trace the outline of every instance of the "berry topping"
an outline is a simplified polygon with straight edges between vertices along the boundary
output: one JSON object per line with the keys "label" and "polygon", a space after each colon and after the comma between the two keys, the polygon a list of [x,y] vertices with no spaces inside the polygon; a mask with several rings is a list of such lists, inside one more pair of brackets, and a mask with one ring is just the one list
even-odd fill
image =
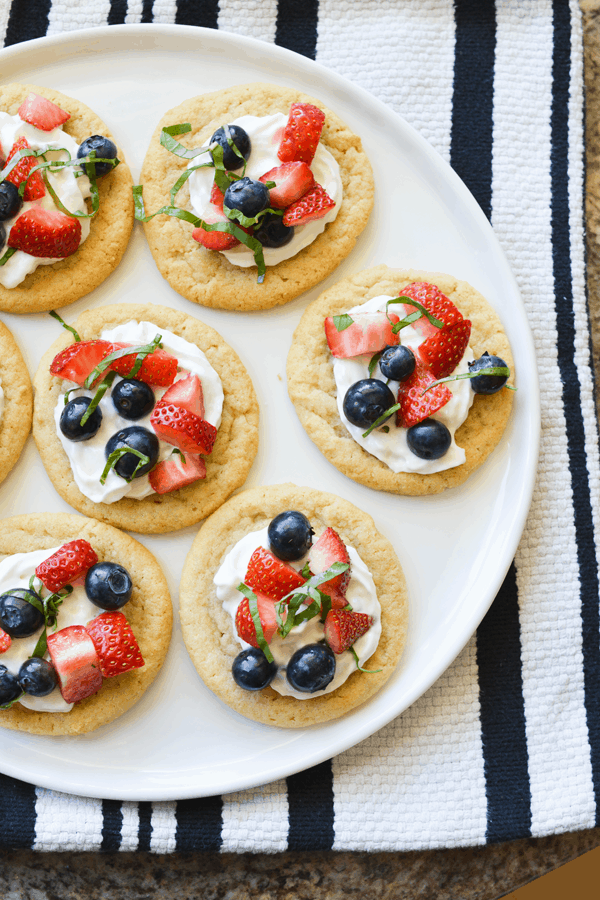
{"label": "berry topping", "polygon": [[[256,589],[254,591],[257,601],[258,612],[265,642],[269,644],[277,629],[278,625],[275,611],[274,600]],[[244,641],[254,647],[259,648],[255,625],[251,615],[248,598],[244,596],[236,611],[235,623],[238,636]]]}
{"label": "berry topping", "polygon": [[321,185],[317,184],[297,201],[289,206],[284,213],[283,220],[283,225],[298,226],[303,225],[310,221],[319,219],[325,216],[331,209],[335,207],[335,202],[327,193]]}
{"label": "berry topping", "polygon": [[39,207],[32,207],[21,214],[14,223],[9,233],[8,242],[9,247],[25,252],[34,257],[41,258],[61,259],[69,256],[76,252],[81,240],[81,225],[79,220],[56,210],[49,210]]}
{"label": "berry topping", "polygon": [[[77,157],[80,159],[87,157],[94,151],[97,159],[115,159],[117,155],[117,148],[113,142],[104,136],[98,135],[93,135],[83,141],[78,150]],[[113,167],[110,163],[106,162],[94,163],[95,173],[96,177],[100,177],[108,173]]]}
{"label": "berry topping", "polygon": [[270,206],[275,209],[285,209],[298,200],[309,190],[315,186],[315,180],[312,172],[307,162],[297,161],[290,161],[271,169],[259,178],[262,183],[275,182],[276,186],[269,189]]}
{"label": "berry topping", "polygon": [[40,603],[39,598],[33,591],[23,588],[14,588],[0,595],[0,627],[13,638],[24,638],[33,634],[44,625],[44,614],[35,606],[34,602]]}
{"label": "berry topping", "polygon": [[156,434],[163,440],[177,447],[185,453],[210,455],[217,435],[217,430],[213,425],[196,415],[183,408],[161,400],[156,404],[150,419],[150,423]]}
{"label": "berry topping", "polygon": [[81,420],[92,401],[90,397],[77,397],[67,403],[60,416],[59,426],[62,433],[67,439],[73,442],[79,442],[91,439],[100,429],[102,421],[102,413],[99,407],[95,408],[82,427]]}
{"label": "berry topping", "polygon": [[115,563],[105,561],[93,565],[87,573],[85,581],[85,591],[90,601],[102,609],[112,611],[119,609],[129,601],[133,588],[131,577],[125,568]]}
{"label": "berry topping", "polygon": [[20,696],[22,692],[16,677],[4,665],[0,665],[0,707],[10,703]]}
{"label": "berry topping", "polygon": [[340,654],[351,647],[355,642],[367,632],[373,623],[373,618],[367,614],[337,609],[331,609],[327,615],[324,626],[324,636],[329,646],[335,654]]}
{"label": "berry topping", "polygon": [[[428,310],[428,312],[445,324],[450,325],[462,320],[462,314],[447,296],[441,292],[437,286],[429,283],[415,282],[401,289],[400,296],[407,296],[417,301]],[[424,316],[414,322],[413,326],[418,332],[427,337],[436,334],[439,329]],[[406,316],[416,311],[416,307],[405,304],[404,310]]]}
{"label": "berry topping", "polygon": [[[470,380],[473,391],[479,394],[493,394],[500,390],[507,382],[508,375],[478,375]],[[507,368],[506,364],[501,358],[491,355],[486,351],[480,358],[468,364],[469,373],[476,372],[485,369],[500,367]]]}
{"label": "berry topping", "polygon": [[[242,167],[245,159],[247,160],[251,151],[251,142],[247,133],[242,127],[235,125],[228,125],[226,128],[222,127],[218,128],[213,134],[210,140],[211,144],[217,142],[223,149],[223,164],[227,170],[234,171]],[[233,143],[243,158],[237,155],[229,144],[228,139],[227,130],[229,133],[229,138]]]}
{"label": "berry topping", "polygon": [[284,246],[291,241],[294,235],[294,227],[283,225],[282,216],[272,213],[267,213],[262,219],[253,232],[253,236],[265,247],[272,248],[276,248]]}
{"label": "berry topping", "polygon": [[273,662],[268,662],[263,651],[258,648],[251,647],[244,650],[236,656],[232,665],[232,675],[236,684],[245,690],[254,691],[262,690],[271,683],[277,672],[277,665]]}
{"label": "berry topping", "polygon": [[[348,564],[348,569],[323,584],[327,587],[334,588],[344,593],[350,580],[350,558],[346,547],[339,534],[329,526],[312,546],[309,552],[309,561],[310,571],[315,575],[327,570],[336,562]],[[324,590],[322,584],[319,589]]]}
{"label": "berry topping", "polygon": [[113,344],[103,340],[91,340],[74,342],[56,355],[50,366],[50,373],[55,376],[75,382],[82,386],[86,379],[101,361],[113,351]]}
{"label": "berry topping", "polygon": [[285,595],[298,588],[305,583],[305,579],[294,569],[262,547],[258,547],[253,553],[249,561],[244,583],[254,590],[258,590],[273,600],[277,601],[282,599]]}
{"label": "berry topping", "polygon": [[396,381],[402,381],[411,375],[415,368],[415,356],[412,350],[406,346],[400,344],[386,347],[378,361],[381,374],[386,378]]}
{"label": "berry topping", "polygon": [[3,251],[6,243],[6,230],[2,222],[0,222],[0,251]]}
{"label": "berry topping", "polygon": [[194,374],[189,375],[174,382],[162,396],[161,401],[172,404],[190,412],[199,417],[204,418],[205,408],[204,410],[203,393],[201,382],[198,376]]}
{"label": "berry topping", "polygon": [[58,677],[53,666],[48,660],[38,657],[33,657],[24,661],[20,668],[17,676],[17,680],[20,687],[24,692],[32,696],[41,697],[46,696],[52,692],[58,683]]}
{"label": "berry topping", "polygon": [[211,192],[209,200],[210,204],[214,206],[222,212],[223,208],[224,193],[221,190],[215,181],[212,185]]}
{"label": "berry topping", "polygon": [[[240,243],[236,236],[226,231],[208,230],[199,225],[192,232],[192,238],[203,246],[208,250],[221,251],[230,249]],[[207,224],[226,223],[230,222],[222,211],[222,204],[220,209],[215,208],[206,212],[203,217],[203,221]]]}
{"label": "berry topping", "polygon": [[0,185],[0,221],[5,221],[16,216],[22,207],[23,201],[19,195],[17,187],[9,181],[3,181]]}
{"label": "berry topping", "polygon": [[107,443],[105,449],[105,456],[107,460],[115,451],[131,449],[135,450],[149,458],[149,462],[139,465],[142,459],[136,453],[128,452],[122,453],[116,460],[114,467],[115,472],[124,479],[129,480],[133,477],[138,478],[148,473],[157,462],[159,453],[159,443],[155,434],[141,426],[131,426],[114,433]]}
{"label": "berry topping", "polygon": [[467,348],[471,331],[471,321],[464,319],[450,325],[445,325],[421,344],[418,350],[420,357],[429,367],[435,378],[444,378],[452,373],[462,358]]}
{"label": "berry topping", "polygon": [[149,483],[153,490],[160,495],[177,490],[206,477],[206,465],[204,459],[197,454],[185,453],[185,462],[179,454],[174,454],[172,457],[159,462],[149,474]]}
{"label": "berry topping", "polygon": [[[343,412],[349,422],[359,428],[369,428],[391,408],[396,403],[394,395],[388,386],[382,381],[372,378],[368,378],[356,382],[348,388],[343,401]],[[392,412],[380,423],[384,424],[391,416]]]}
{"label": "berry topping", "polygon": [[125,616],[121,612],[110,611],[101,614],[88,623],[85,629],[95,648],[99,662],[100,673],[104,678],[115,676],[145,665],[140,649],[130,626]]}
{"label": "berry topping", "polygon": [[48,651],[57,674],[62,697],[68,703],[75,703],[98,692],[102,685],[102,677],[99,660],[93,642],[83,625],[72,625],[53,633],[49,633],[47,637]]}
{"label": "berry topping", "polygon": [[423,393],[435,380],[431,372],[418,361],[416,367],[412,375],[399,384],[398,401],[400,408],[397,412],[397,425],[408,428],[422,421],[432,415],[448,403],[452,399],[452,394],[445,384],[437,385]]}
{"label": "berry topping", "polygon": [[12,641],[10,635],[0,628],[0,654],[6,652],[10,648]]}
{"label": "berry topping", "polygon": [[451,435],[445,424],[437,420],[429,418],[410,427],[406,433],[408,448],[418,457],[427,460],[437,460],[446,454],[451,444]]}
{"label": "berry topping", "polygon": [[391,312],[388,317],[383,311],[372,313],[354,313],[350,316],[326,317],[325,322],[325,333],[327,342],[333,356],[337,358],[348,358],[367,353],[375,353],[389,346],[398,344],[399,338],[392,330],[392,325],[400,321],[399,317]]}
{"label": "berry topping", "polygon": [[288,121],[284,129],[283,136],[278,152],[278,157],[282,162],[295,161],[301,161],[310,165],[314,157],[320,138],[326,113],[313,105],[305,103],[293,103],[290,109]]}
{"label": "berry topping", "polygon": [[18,110],[18,114],[22,120],[41,130],[48,132],[63,124],[70,118],[70,114],[51,101],[37,94],[32,92],[25,99],[21,104]]}
{"label": "berry topping", "polygon": [[154,393],[148,384],[135,378],[124,378],[113,387],[111,397],[114,406],[120,416],[128,420],[136,420],[149,415],[153,408],[155,400]]}
{"label": "berry topping", "polygon": [[[172,384],[176,376],[178,365],[177,358],[162,349],[158,348],[144,357],[141,367],[134,377],[138,380],[161,387],[167,387]],[[137,355],[133,353],[117,359],[110,363],[109,368],[123,377],[128,377],[137,360]],[[125,349],[129,346],[136,346],[130,344],[118,342],[113,345],[113,350]]]}
{"label": "berry topping", "polygon": [[248,177],[244,177],[231,183],[225,192],[224,201],[224,207],[237,210],[248,218],[254,218],[263,210],[269,208],[269,191],[262,182],[253,180]]}
{"label": "berry topping", "polygon": [[61,546],[55,553],[38,565],[35,571],[36,576],[40,579],[48,590],[55,592],[79,578],[92,566],[98,562],[97,554],[91,545],[85,539],[77,539]]}
{"label": "berry topping", "polygon": [[268,527],[268,537],[271,550],[275,556],[284,561],[292,561],[301,559],[310,549],[314,532],[307,517],[299,511],[289,510],[278,514],[270,523]]}
{"label": "berry topping", "polygon": [[314,693],[325,688],[334,678],[336,665],[334,653],[327,644],[317,643],[303,646],[294,653],[287,665],[286,676],[289,683],[295,690],[306,693]]}
{"label": "berry topping", "polygon": [[[23,182],[27,182],[24,191],[23,199],[26,201],[41,199],[46,194],[43,178],[39,170],[29,177],[32,170],[40,162],[35,156],[26,156],[21,159],[5,178],[5,180],[12,183],[18,188]],[[13,145],[6,162],[10,163],[19,150],[27,149],[31,149],[26,137],[20,137]]]}

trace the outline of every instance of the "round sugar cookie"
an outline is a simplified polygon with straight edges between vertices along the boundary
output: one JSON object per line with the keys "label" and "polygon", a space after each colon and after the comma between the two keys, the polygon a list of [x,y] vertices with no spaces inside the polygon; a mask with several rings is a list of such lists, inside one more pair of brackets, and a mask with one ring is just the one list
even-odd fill
{"label": "round sugar cookie", "polygon": [[[133,224],[132,178],[121,148],[117,148],[120,165],[98,180],[100,203],[98,211],[92,220],[90,234],[74,254],[53,264],[40,266],[17,286],[9,289],[0,284],[0,310],[12,313],[30,313],[63,307],[86,295],[103,282],[119,264],[128,242]],[[106,124],[90,109],[80,101],[54,90],[34,85],[14,83],[0,86],[0,110],[15,116],[20,105],[30,92],[42,95],[70,113],[71,117],[63,126],[63,130],[73,137],[79,144],[89,136],[100,134],[118,143]]]}
{"label": "round sugar cookie", "polygon": [[[180,615],[184,640],[193,663],[207,686],[222,700],[242,715],[265,724],[294,728],[312,725],[340,717],[372,697],[392,675],[401,656],[406,638],[408,615],[408,603],[405,579],[395,552],[388,540],[378,533],[371,517],[347,501],[332,494],[290,484],[251,488],[232,498],[204,523],[190,550],[183,569],[180,587]],[[217,598],[213,579],[225,556],[238,541],[248,533],[262,529],[279,513],[290,509],[299,510],[307,516],[317,536],[327,527],[333,527],[345,543],[355,548],[373,577],[382,612],[382,634],[376,650],[365,665],[368,670],[381,670],[370,674],[356,671],[338,688],[328,695],[310,696],[303,700],[281,695],[270,687],[253,693],[236,686],[231,673],[231,664],[241,649],[235,638],[231,618]]]}
{"label": "round sugar cookie", "polygon": [[[51,735],[75,735],[90,732],[116,719],[132,707],[152,683],[159,671],[167,653],[172,629],[172,606],[166,581],[161,568],[152,554],[136,540],[114,528],[91,519],[72,514],[36,513],[17,516],[0,521],[0,554],[3,558],[9,555],[53,548],[79,538],[87,540],[97,553],[99,560],[118,563],[126,568],[133,582],[132,597],[121,610],[128,620],[145,662],[143,667],[104,680],[100,692],[75,704],[69,712],[42,712],[28,709],[17,703],[8,710],[0,710],[0,726],[36,734]],[[104,610],[98,609],[99,616]]]}
{"label": "round sugar cookie", "polygon": [[18,460],[31,428],[32,416],[32,389],[29,374],[20,350],[8,328],[0,321],[0,387],[3,393],[4,408],[0,420],[0,483],[4,480]]}
{"label": "round sugar cookie", "polygon": [[476,358],[486,351],[502,358],[513,373],[512,353],[499,317],[483,296],[470,285],[449,275],[412,270],[396,270],[380,265],[347,278],[324,292],[308,307],[295,331],[287,362],[288,391],[301,423],[308,435],[330,462],[345,475],[368,487],[404,495],[421,495],[438,493],[461,484],[484,462],[500,441],[511,411],[513,391],[504,389],[493,395],[476,395],[466,420],[455,434],[457,445],[466,450],[466,462],[454,468],[433,474],[396,473],[354,441],[339,416],[332,358],[325,335],[324,321],[327,316],[339,315],[377,295],[398,296],[405,286],[413,282],[428,282],[437,285],[472,323],[470,345]]}
{"label": "round sugar cookie", "polygon": [[131,321],[148,321],[181,337],[200,348],[220,377],[224,392],[222,419],[212,453],[205,458],[206,478],[167,494],[154,494],[139,500],[125,497],[112,503],[94,503],[80,491],[72,477],[71,467],[56,432],[54,411],[63,381],[49,374],[49,366],[55,355],[74,341],[70,333],[63,331],[43,357],[34,380],[34,437],[48,475],[59,494],[78,511],[118,527],[142,533],[162,533],[177,530],[197,522],[214,511],[247,477],[258,448],[258,406],[252,382],[239,357],[217,332],[197,319],[170,308],[149,304],[122,304],[85,311],[75,322],[75,328],[83,341],[98,338],[103,331]]}
{"label": "round sugar cookie", "polygon": [[[321,141],[339,164],[343,188],[343,202],[336,218],[315,241],[292,258],[267,268],[264,284],[257,284],[257,267],[244,268],[232,265],[221,253],[205,249],[192,238],[193,225],[162,214],[143,225],[150,247],[159,270],[175,291],[192,301],[206,306],[245,311],[267,309],[288,302],[327,277],[351,251],[371,212],[374,188],[372,170],[359,138],[331,111],[318,100],[293,90],[269,84],[253,83],[233,87],[189,99],[165,114],[156,128],[143,165],[140,178],[147,215],[170,203],[169,192],[187,165],[187,161],[164,149],[159,142],[162,127],[189,122],[193,130],[177,139],[189,149],[203,146],[217,128],[243,115],[268,115],[280,112],[287,115],[293,102],[306,102],[322,108],[326,115]],[[177,195],[176,205],[191,210],[187,183]]]}

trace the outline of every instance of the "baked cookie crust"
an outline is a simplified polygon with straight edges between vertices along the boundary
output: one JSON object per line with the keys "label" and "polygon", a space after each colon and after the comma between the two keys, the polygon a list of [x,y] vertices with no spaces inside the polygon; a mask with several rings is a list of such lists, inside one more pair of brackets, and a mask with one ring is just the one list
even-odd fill
{"label": "baked cookie crust", "polygon": [[0,321],[0,384],[4,393],[4,410],[0,423],[0,483],[4,480],[18,460],[31,428],[32,418],[32,386],[26,365],[17,343],[8,328]]}
{"label": "baked cookie crust", "polygon": [[93,502],[80,492],[73,479],[70,464],[56,433],[53,413],[63,380],[50,375],[49,366],[55,355],[73,341],[71,335],[65,330],[44,355],[34,379],[34,438],[48,474],[55,488],[64,500],[80,512],[121,528],[142,533],[162,533],[177,530],[196,523],[219,507],[228,496],[246,480],[258,448],[258,404],[251,380],[239,357],[217,332],[197,319],[170,308],[149,304],[121,304],[86,311],[75,321],[75,328],[83,340],[97,338],[103,330],[132,320],[149,321],[180,336],[201,349],[221,378],[224,394],[222,419],[211,456],[205,458],[207,473],[205,479],[168,494],[154,494],[142,500],[123,498],[111,504]]}
{"label": "baked cookie crust", "polygon": [[[340,717],[372,697],[391,676],[401,656],[406,638],[408,615],[408,602],[405,578],[393,547],[376,529],[371,517],[347,501],[329,493],[289,484],[249,489],[229,500],[203,525],[190,550],[183,569],[180,587],[180,615],[184,640],[193,663],[206,685],[223,701],[242,715],[265,724],[291,728],[305,727]],[[382,610],[382,634],[378,647],[365,666],[370,670],[382,669],[375,674],[356,672],[333,693],[304,700],[282,696],[269,687],[257,692],[247,692],[236,685],[231,674],[231,664],[241,648],[234,637],[232,622],[217,598],[213,578],[227,552],[247,533],[264,528],[274,516],[287,509],[298,509],[308,517],[317,535],[328,526],[333,527],[345,541],[356,549],[373,576]]]}
{"label": "baked cookie crust", "polygon": [[[122,163],[98,181],[100,200],[99,210],[92,220],[90,234],[74,255],[52,265],[40,266],[15,288],[8,289],[0,284],[0,310],[13,313],[30,313],[59,308],[71,303],[90,292],[104,281],[113,271],[121,260],[129,239],[133,224],[133,203],[131,174],[119,147],[118,156]],[[116,140],[105,123],[83,103],[58,91],[35,85],[13,83],[0,86],[0,109],[12,115],[16,114],[22,101],[32,91],[49,99],[71,114],[70,118],[62,128],[79,143],[91,135],[100,134],[109,138],[116,144]]]}
{"label": "baked cookie crust", "polygon": [[[366,224],[373,205],[373,177],[371,167],[360,140],[338,117],[318,100],[296,91],[268,84],[254,83],[230,88],[192,98],[167,112],[156,128],[141,171],[146,215],[170,203],[169,191],[188,163],[161,147],[159,141],[161,129],[166,126],[186,122],[192,123],[192,131],[179,139],[188,148],[201,147],[218,127],[242,115],[267,115],[279,112],[287,115],[292,102],[308,102],[325,110],[326,117],[321,140],[339,164],[344,192],[344,200],[336,218],[315,241],[290,259],[268,268],[263,284],[257,284],[257,267],[243,268],[230,264],[222,254],[207,250],[194,241],[190,224],[166,215],[157,216],[144,225],[149,245],[159,270],[175,291],[192,301],[205,306],[246,311],[267,309],[286,303],[327,277],[350,252]],[[189,209],[189,190],[186,183],[177,196],[177,205]]]}
{"label": "baked cookie crust", "polygon": [[133,586],[132,597],[123,610],[133,631],[145,661],[144,667],[105,680],[98,693],[78,703],[66,714],[34,711],[16,704],[9,710],[0,710],[0,727],[44,735],[74,735],[87,733],[113,721],[132,707],[153,682],[165,658],[169,646],[172,624],[172,606],[165,577],[155,557],[136,540],[112,527],[91,519],[71,514],[37,513],[13,517],[0,521],[0,552],[2,556],[54,547],[77,538],[84,538],[95,548],[100,561],[110,561],[123,565],[131,575]]}
{"label": "baked cookie crust", "polygon": [[302,425],[313,442],[336,468],[354,481],[375,489],[405,495],[435,494],[461,484],[484,462],[500,441],[512,408],[513,392],[507,389],[490,396],[476,395],[467,419],[456,432],[456,444],[466,450],[466,463],[443,472],[429,474],[395,473],[384,463],[366,451],[354,441],[339,417],[332,358],[325,336],[324,321],[326,317],[340,314],[373,297],[383,294],[397,297],[408,283],[424,281],[437,285],[472,323],[470,344],[477,358],[485,351],[503,358],[513,373],[514,366],[509,344],[499,317],[482,295],[466,282],[445,274],[410,270],[396,270],[380,265],[347,278],[326,291],[307,308],[294,334],[287,362],[288,391]]}

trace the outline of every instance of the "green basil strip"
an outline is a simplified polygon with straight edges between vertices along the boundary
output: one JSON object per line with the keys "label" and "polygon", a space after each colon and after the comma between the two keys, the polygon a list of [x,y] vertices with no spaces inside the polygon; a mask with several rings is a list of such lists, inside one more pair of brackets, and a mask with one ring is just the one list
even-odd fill
{"label": "green basil strip", "polygon": [[307,561],[299,574],[307,580],[310,576],[310,569],[309,564]]}
{"label": "green basil strip", "polygon": [[296,623],[296,614],[299,608],[304,602],[306,594],[303,592],[294,595],[290,600],[288,604],[288,610],[286,619],[284,624],[280,631],[281,636],[284,638],[288,635]]}
{"label": "green basil strip", "polygon": [[16,248],[11,248],[6,249],[8,250],[4,254],[0,259],[0,266],[5,265],[12,256],[17,252]]}
{"label": "green basil strip", "polygon": [[46,169],[42,169],[42,176],[48,192],[59,210],[70,217],[78,219],[83,218],[92,218],[97,212],[99,208],[99,198],[97,192],[92,198],[92,213],[74,212],[65,207],[56,193],[50,182]]}
{"label": "green basil strip", "polygon": [[212,163],[204,163],[185,169],[170,191],[171,206],[175,204],[175,198],[177,194],[192,174],[194,172],[198,169],[205,167],[212,167]]}
{"label": "green basil strip", "polygon": [[177,136],[186,134],[192,131],[192,127],[190,123],[184,123],[166,127],[162,129],[160,137],[160,143],[166,150],[183,159],[193,159],[200,155],[209,151],[209,144],[196,149],[189,149],[174,139]]}
{"label": "green basil strip", "polygon": [[334,316],[333,318],[333,322],[338,332],[341,332],[350,326],[354,321],[349,314],[342,314],[344,315]]}
{"label": "green basil strip", "polygon": [[362,672],[366,674],[376,674],[382,671],[382,669],[374,670],[367,670],[361,667],[359,663],[359,658],[353,645],[348,649],[350,649],[354,657],[357,669]]}
{"label": "green basil strip", "polygon": [[273,662],[274,659],[267,642],[266,642],[258,610],[257,599],[253,591],[242,582],[237,588],[248,600],[250,613],[255,627],[257,643],[269,662]]}
{"label": "green basil strip", "polygon": [[286,594],[280,602],[285,601],[297,594],[308,594],[311,588],[315,588],[347,570],[351,566],[347,563],[335,562],[328,569],[321,573],[312,576],[302,585]]}
{"label": "green basil strip", "polygon": [[317,601],[313,601],[305,610],[295,616],[294,626],[298,625],[317,616],[321,611],[322,607]]}
{"label": "green basil strip", "polygon": [[37,657],[42,658],[45,654],[47,650],[47,629],[45,625],[41,634],[31,655],[32,658]]}
{"label": "green basil strip", "polygon": [[[438,385],[454,381],[469,379],[469,380],[480,375],[485,375],[510,376],[510,369],[507,367],[490,367],[470,373],[465,373],[454,376],[449,376],[435,381],[428,385],[426,389],[422,391],[421,396],[422,396],[434,387]],[[513,386],[505,385],[508,389],[517,390]]]}
{"label": "green basil strip", "polygon": [[369,377],[373,377],[373,373],[382,355],[383,351],[378,351],[372,356],[368,366]]}
{"label": "green basil strip", "polygon": [[97,407],[107,390],[113,383],[117,373],[113,371],[110,371],[99,384],[95,394],[82,417],[81,416],[80,424],[82,427],[86,423]]}
{"label": "green basil strip", "polygon": [[72,333],[74,337],[76,342],[80,342],[81,338],[76,329],[71,326],[67,325],[66,323],[56,311],[50,309],[49,315],[56,319],[65,329]]}
{"label": "green basil strip", "polygon": [[70,595],[74,589],[71,584],[67,584],[57,592],[53,593],[44,599],[46,621],[46,625],[53,626],[56,624],[56,619],[59,606],[63,603],[64,599]]}
{"label": "green basil strip", "polygon": [[224,214],[232,221],[237,221],[242,227],[251,227],[257,224],[268,214],[274,214],[283,216],[284,210],[278,210],[270,208],[270,207],[260,211],[255,217],[247,217],[239,210],[227,207],[224,203],[223,208]]}
{"label": "green basil strip", "polygon": [[130,453],[140,458],[135,469],[130,477],[124,480],[129,483],[133,480],[138,469],[149,463],[149,457],[134,448],[123,447],[115,450],[109,456],[105,467],[100,477],[100,483],[104,484],[109,473],[114,467],[120,458],[125,454]]}
{"label": "green basil strip", "polygon": [[332,607],[332,602],[330,596],[322,593],[321,616],[321,621],[324,623],[327,616]]}
{"label": "green basil strip", "polygon": [[181,457],[183,466],[184,465],[186,465],[186,458],[183,452],[178,448],[173,448],[171,453],[171,457],[178,455]]}
{"label": "green basil strip", "polygon": [[[20,148],[13,158],[5,166],[0,172],[0,182],[6,180],[6,178],[18,164],[23,159],[27,157],[32,157],[37,158],[42,155],[47,151],[36,151],[29,148]],[[23,182],[24,185],[27,182]]]}
{"label": "green basil strip", "polygon": [[45,610],[44,603],[41,597],[37,591],[32,592],[36,594],[35,598],[30,599],[29,597],[23,598],[45,616]]}
{"label": "green basil strip", "polygon": [[376,428],[380,425],[384,423],[390,416],[400,408],[400,404],[397,403],[384,412],[363,434],[363,438],[365,438]]}
{"label": "green basil strip", "polygon": [[139,372],[144,359],[159,347],[162,335],[156,335],[152,342],[146,345],[133,346],[122,348],[106,356],[95,368],[86,379],[84,383],[85,388],[90,389],[98,377],[104,373],[111,363],[126,356],[136,354],[137,359],[127,377],[133,377]]}
{"label": "green basil strip", "polygon": [[392,328],[393,333],[397,334],[400,330],[418,319],[423,315],[437,328],[443,327],[444,323],[440,320],[436,318],[421,304],[417,301],[401,295],[397,298],[387,301],[386,306],[386,314],[389,320],[388,309],[390,305],[399,303],[416,307],[421,314],[412,313],[404,319],[399,322],[394,324]]}

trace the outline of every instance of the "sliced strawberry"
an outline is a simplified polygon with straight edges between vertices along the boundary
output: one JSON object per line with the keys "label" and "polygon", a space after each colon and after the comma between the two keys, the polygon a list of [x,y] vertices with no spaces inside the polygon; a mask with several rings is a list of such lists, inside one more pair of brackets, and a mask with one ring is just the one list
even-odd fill
{"label": "sliced strawberry", "polygon": [[140,649],[130,626],[126,618],[121,612],[109,611],[101,614],[89,622],[84,628],[91,640],[98,658],[101,675],[106,678],[121,674],[135,668],[140,668],[145,665]]}
{"label": "sliced strawberry", "polygon": [[38,565],[35,571],[36,576],[40,579],[48,590],[55,592],[79,578],[92,566],[98,562],[98,557],[93,547],[85,539],[76,539],[61,546],[55,553]]}
{"label": "sliced strawberry", "polygon": [[463,319],[450,325],[445,325],[420,345],[418,349],[418,353],[425,364],[429,367],[435,378],[443,378],[451,374],[461,360],[467,348],[471,332],[471,321]]}
{"label": "sliced strawberry", "polygon": [[296,226],[303,225],[310,221],[319,219],[323,217],[335,206],[335,202],[327,193],[321,185],[317,184],[305,194],[297,201],[289,206],[286,210],[283,216],[283,224],[287,226]]}
{"label": "sliced strawberry", "polygon": [[161,401],[169,403],[187,410],[203,419],[204,417],[204,407],[202,386],[198,375],[191,374],[186,377],[178,380],[173,383],[162,396]]}
{"label": "sliced strawberry", "polygon": [[185,464],[178,454],[159,462],[149,473],[149,484],[157,494],[165,494],[183,487],[206,477],[206,466],[203,457],[188,453],[185,456]]}
{"label": "sliced strawberry", "polygon": [[298,200],[308,191],[315,186],[315,180],[312,171],[307,163],[300,161],[285,162],[280,166],[273,168],[259,178],[262,183],[275,182],[276,186],[269,189],[269,200],[271,208],[280,209],[285,209]]}
{"label": "sliced strawberry", "polygon": [[[337,562],[350,564],[350,558],[346,546],[336,531],[329,526],[312,546],[309,552],[308,559],[310,570],[314,575],[320,574]],[[324,583],[328,587],[335,588],[343,594],[347,587],[350,577],[350,565],[347,570]]]}
{"label": "sliced strawberry", "polygon": [[[160,348],[155,350],[144,358],[140,369],[135,378],[146,383],[162,387],[167,387],[173,384],[177,373],[178,363],[177,358]],[[108,367],[123,377],[128,377],[137,359],[137,355],[133,353],[112,361]],[[134,344],[118,342],[112,345],[114,350],[124,349]]]}
{"label": "sliced strawberry", "polygon": [[246,585],[263,593],[274,601],[282,599],[285,595],[302,586],[305,582],[304,577],[292,567],[277,558],[268,550],[258,546],[251,556],[244,581]]}
{"label": "sliced strawberry", "polygon": [[55,128],[63,124],[70,118],[70,114],[51,101],[37,94],[32,92],[24,100],[18,110],[18,114],[22,120],[31,124],[37,128],[44,131],[51,131]]}
{"label": "sliced strawberry", "polygon": [[[423,282],[416,282],[408,285],[400,290],[400,296],[407,296],[418,301],[436,318],[449,325],[462,320],[463,316],[451,300],[435,285]],[[434,335],[439,329],[423,316],[413,323],[413,327],[421,334],[427,337]],[[417,311],[416,307],[405,304],[403,307],[405,316]]]}
{"label": "sliced strawberry", "polygon": [[0,628],[0,654],[4,653],[10,648],[12,641],[11,637],[4,630]]}
{"label": "sliced strawberry", "polygon": [[348,601],[345,594],[336,587],[332,586],[330,582],[326,582],[323,584],[318,586],[318,589],[329,596],[331,601],[331,609],[342,609],[348,605]]}
{"label": "sliced strawberry", "polygon": [[432,415],[448,403],[452,397],[452,393],[445,384],[438,385],[423,395],[423,391],[436,379],[430,371],[418,360],[413,374],[399,384],[398,400],[400,407],[396,415],[397,425],[408,428],[420,422]]}
{"label": "sliced strawberry", "polygon": [[213,183],[211,190],[210,198],[209,202],[218,209],[222,211],[223,209],[224,194],[218,186],[216,182]]}
{"label": "sliced strawberry", "polygon": [[365,613],[358,613],[350,611],[331,609],[326,617],[324,625],[324,636],[327,643],[335,654],[340,654],[351,647],[355,642],[367,632],[373,623],[373,618]]}
{"label": "sliced strawberry", "polygon": [[[257,601],[258,612],[265,641],[269,644],[278,627],[274,604],[274,601],[257,590],[253,588]],[[240,638],[252,646],[259,647],[256,635],[256,629],[250,611],[248,598],[244,597],[238,607],[235,619],[236,629]]]}
{"label": "sliced strawberry", "polygon": [[392,324],[401,321],[397,315],[390,313],[388,318],[384,312],[375,312],[351,314],[352,324],[339,332],[333,317],[326,317],[325,322],[325,331],[327,342],[333,356],[339,358],[348,358],[367,353],[373,353],[383,349],[389,345],[397,345],[400,337],[392,332]]}
{"label": "sliced strawberry", "polygon": [[114,345],[106,340],[77,341],[57,354],[50,366],[50,373],[55,376],[73,381],[82,386],[90,374],[103,359],[113,351]]}
{"label": "sliced strawberry", "polygon": [[185,409],[181,408],[170,403],[165,403],[161,400],[155,405],[149,422],[159,438],[177,447],[186,453],[209,455],[212,451],[218,430],[211,424]]}
{"label": "sliced strawberry", "polygon": [[320,139],[325,117],[325,113],[320,109],[310,104],[304,103],[292,103],[288,119],[284,129],[283,136],[278,152],[278,157],[282,162],[295,161],[302,161],[310,165],[313,159]]}
{"label": "sliced strawberry", "polygon": [[[202,226],[198,226],[193,230],[192,235],[193,239],[209,250],[221,251],[229,249],[241,243],[233,234],[226,232],[205,230]],[[205,223],[209,224],[224,223],[229,222],[223,211],[222,204],[220,209],[215,205],[205,213],[202,217]]]}
{"label": "sliced strawberry", "polygon": [[60,691],[66,703],[75,703],[96,693],[102,685],[102,677],[99,659],[92,641],[83,625],[73,625],[47,635],[47,642],[49,655],[58,675]]}
{"label": "sliced strawberry", "polygon": [[[39,170],[29,177],[31,171],[41,161],[33,156],[28,156],[21,159],[6,177],[6,180],[11,182],[18,188],[23,182],[27,182],[24,192],[23,199],[29,201],[40,199],[44,196],[46,192],[43,178]],[[13,145],[6,162],[9,163],[19,150],[26,149],[31,149],[26,137],[20,137]]]}
{"label": "sliced strawberry", "polygon": [[8,246],[27,253],[38,258],[60,259],[68,257],[78,250],[81,240],[81,225],[79,220],[55,210],[49,210],[38,207],[29,208],[19,216],[13,225],[8,236]]}

